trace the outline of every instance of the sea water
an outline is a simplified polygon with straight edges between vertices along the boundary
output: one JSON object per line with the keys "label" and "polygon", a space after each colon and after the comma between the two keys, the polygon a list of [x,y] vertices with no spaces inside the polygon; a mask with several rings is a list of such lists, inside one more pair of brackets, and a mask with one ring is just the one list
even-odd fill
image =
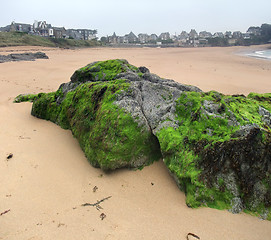
{"label": "sea water", "polygon": [[259,58],[270,60],[271,60],[271,49],[267,49],[269,50],[263,50],[255,51],[251,53],[246,54],[247,56]]}

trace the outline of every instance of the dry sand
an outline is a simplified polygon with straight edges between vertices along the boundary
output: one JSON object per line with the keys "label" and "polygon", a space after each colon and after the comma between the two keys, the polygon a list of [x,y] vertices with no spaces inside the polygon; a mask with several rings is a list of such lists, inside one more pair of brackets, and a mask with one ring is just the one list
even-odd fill
{"label": "dry sand", "polygon": [[[166,78],[170,78],[183,83],[195,85],[206,91],[215,90],[228,94],[256,92],[271,92],[271,62],[237,55],[235,53],[252,49],[237,48],[170,49],[94,49],[66,50],[42,48],[51,59],[32,62],[13,62],[0,64],[0,184],[0,213],[11,210],[0,216],[0,239],[10,240],[93,239],[156,239],[186,239],[187,233],[191,232],[198,235],[203,240],[219,239],[223,240],[242,239],[246,240],[271,239],[271,223],[246,214],[232,214],[227,211],[221,211],[207,208],[191,209],[185,205],[185,196],[178,188],[161,161],[139,171],[119,170],[108,175],[91,166],[87,161],[77,142],[69,131],[62,129],[53,123],[35,118],[30,115],[31,103],[13,104],[14,97],[21,93],[33,93],[55,91],[62,82],[67,82],[75,70],[93,61],[117,58],[124,58],[136,66],[146,66],[154,73]],[[27,50],[36,51],[42,49],[37,47],[0,48],[0,54],[7,54],[12,51],[23,52]],[[92,203],[109,196],[113,196],[100,204],[103,209],[98,210],[91,206],[82,207],[81,204],[88,202]],[[13,152],[13,157],[7,161],[6,156]],[[100,217],[103,212],[106,216],[103,221]],[[99,187],[94,193],[93,189],[95,186]]]}

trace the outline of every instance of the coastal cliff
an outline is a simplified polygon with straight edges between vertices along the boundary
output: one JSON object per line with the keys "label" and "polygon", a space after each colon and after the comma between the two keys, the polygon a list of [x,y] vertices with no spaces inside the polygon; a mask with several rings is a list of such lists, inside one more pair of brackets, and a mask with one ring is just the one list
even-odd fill
{"label": "coastal cliff", "polygon": [[162,158],[181,190],[185,192],[187,205],[191,207],[207,206],[222,209],[228,209],[235,213],[245,210],[259,214],[263,218],[271,220],[271,113],[271,94],[256,94],[252,93],[246,97],[241,95],[227,96],[214,91],[205,93],[196,87],[177,83],[172,80],[164,79],[150,73],[147,68],[131,66],[126,60],[110,60],[102,62],[95,62],[75,71],[70,82],[62,84],[56,92],[33,95],[19,95],[14,102],[33,100],[32,115],[44,119],[52,121],[66,129],[70,129],[79,142],[88,160],[93,166],[108,170],[124,167],[142,167]]}

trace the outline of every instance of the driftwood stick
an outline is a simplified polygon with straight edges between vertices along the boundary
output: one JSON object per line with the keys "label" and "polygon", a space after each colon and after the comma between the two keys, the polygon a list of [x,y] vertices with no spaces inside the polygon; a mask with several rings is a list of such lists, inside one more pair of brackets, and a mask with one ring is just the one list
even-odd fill
{"label": "driftwood stick", "polygon": [[192,233],[188,233],[186,238],[188,239],[186,240],[189,240],[189,236],[191,236],[197,239],[200,239],[200,237]]}
{"label": "driftwood stick", "polygon": [[10,210],[11,212],[10,208],[9,210],[7,210],[1,213],[0,216],[1,216],[9,212]]}
{"label": "driftwood stick", "polygon": [[99,206],[99,204],[106,200],[110,199],[112,196],[109,196],[100,200],[95,203],[85,203],[80,206],[91,206],[95,207]]}

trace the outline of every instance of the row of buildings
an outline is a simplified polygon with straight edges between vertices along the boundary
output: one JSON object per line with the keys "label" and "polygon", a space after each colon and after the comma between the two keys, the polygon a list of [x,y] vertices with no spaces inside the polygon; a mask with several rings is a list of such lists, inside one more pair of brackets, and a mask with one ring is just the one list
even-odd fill
{"label": "row of buildings", "polygon": [[143,34],[141,33],[137,36],[132,32],[123,36],[117,36],[115,32],[114,32],[112,36],[102,37],[101,40],[103,42],[114,44],[136,43],[143,43],[141,44],[150,43],[155,43],[155,44],[160,41],[166,41],[171,40],[170,34],[168,32],[164,33],[161,33],[159,36],[155,34],[147,35],[149,34]]}
{"label": "row of buildings", "polygon": [[34,23],[33,24],[29,24],[19,23],[13,22],[5,27],[0,28],[0,31],[5,32],[24,32],[30,34],[37,35],[45,37],[62,38],[67,38],[79,40],[89,40],[96,39],[97,30],[83,29],[66,29],[63,27],[54,27],[50,24],[49,24],[45,21],[34,21]]}
{"label": "row of buildings", "polygon": [[226,31],[225,33],[221,32],[217,32],[213,33],[205,31],[200,31],[202,32],[197,33],[195,29],[191,29],[189,33],[185,31],[182,31],[180,35],[176,36],[173,36],[174,43],[175,42],[177,42],[181,45],[201,45],[208,44],[209,40],[212,39],[218,38],[226,40],[226,42],[230,45],[235,45],[238,40],[243,39],[249,39],[253,36],[259,36],[261,33],[260,28],[256,27],[250,27],[245,34],[239,31],[230,32],[232,31]]}
{"label": "row of buildings", "polygon": [[[178,35],[170,35],[169,31],[159,34],[161,35],[141,33],[136,35],[132,32],[123,36],[119,36],[114,32],[112,36],[101,37],[100,39],[103,44],[108,44],[112,45],[123,44],[152,45],[159,45],[166,44],[178,46],[193,46],[191,47],[200,46],[226,46],[231,45],[254,44],[269,42],[271,41],[271,24],[262,24],[262,27],[249,27],[245,33],[238,31],[233,32],[229,31],[224,32],[217,32],[213,33],[205,31],[197,32],[194,28],[189,32],[183,31]],[[88,40],[97,39],[97,30],[85,29],[66,29],[63,27],[54,27],[45,21],[34,21],[34,24],[28,24],[12,22],[11,24],[5,27],[0,27],[0,31],[9,32],[24,32],[30,34],[54,38],[67,38],[79,40]]]}
{"label": "row of buildings", "polygon": [[172,35],[168,32],[161,33],[160,35],[153,34],[149,34],[141,33],[137,36],[132,32],[123,36],[117,36],[115,31],[112,36],[102,37],[100,41],[111,44],[155,44],[170,43],[174,43],[180,46],[185,46],[190,45],[194,46],[208,44],[208,39],[217,38],[222,38],[227,39],[229,45],[233,45],[240,39],[248,39],[253,36],[257,36],[261,35],[261,31],[260,27],[250,27],[245,34],[239,31],[232,32],[230,31],[213,33],[205,31],[198,32],[194,29],[189,32],[183,31],[178,35]]}
{"label": "row of buildings", "polygon": [[172,41],[169,33],[168,32],[164,33],[161,33],[159,36],[155,34],[151,34],[151,35],[141,33],[137,36],[132,32],[123,36],[117,36],[115,32],[114,32],[112,36],[102,37],[101,36],[101,41],[105,43],[116,44],[134,44],[139,43],[143,44],[148,43],[155,43],[155,44],[160,41]]}

